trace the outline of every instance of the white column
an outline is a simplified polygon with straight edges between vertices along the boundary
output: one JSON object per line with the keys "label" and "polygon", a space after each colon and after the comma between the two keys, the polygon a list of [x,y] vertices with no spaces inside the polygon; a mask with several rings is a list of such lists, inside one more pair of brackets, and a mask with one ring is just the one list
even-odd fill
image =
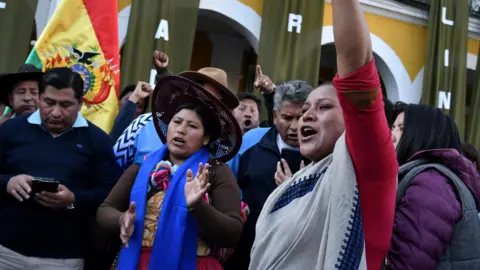
{"label": "white column", "polygon": [[48,15],[48,19],[50,19],[58,6],[62,0],[50,0],[50,5]]}
{"label": "white column", "polygon": [[129,19],[131,10],[131,6],[132,5],[128,6],[119,12],[118,16],[119,34],[118,33],[119,39],[119,44],[120,48],[122,47],[126,39],[128,27]]}
{"label": "white column", "polygon": [[35,17],[36,25],[37,39],[38,39],[48,23],[49,20],[58,6],[61,0],[38,0],[37,8],[36,10]]}
{"label": "white column", "polygon": [[50,4],[51,0],[38,0],[37,8],[35,13],[36,29],[37,36],[35,37],[38,39],[45,28],[48,22],[49,18]]}

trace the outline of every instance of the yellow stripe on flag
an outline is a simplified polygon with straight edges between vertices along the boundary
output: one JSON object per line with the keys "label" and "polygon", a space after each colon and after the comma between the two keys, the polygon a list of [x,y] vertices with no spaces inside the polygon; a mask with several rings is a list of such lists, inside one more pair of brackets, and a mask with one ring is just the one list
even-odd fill
{"label": "yellow stripe on flag", "polygon": [[[83,0],[69,0],[61,2],[35,45],[34,49],[26,61],[40,67],[45,71],[57,67],[68,67],[80,74],[85,81],[84,94],[84,100],[81,112],[87,119],[109,134],[118,111],[118,97],[115,88],[119,81],[118,67],[112,63],[119,63],[118,59],[107,59],[97,37],[93,24]],[[118,45],[115,56],[118,57]]]}

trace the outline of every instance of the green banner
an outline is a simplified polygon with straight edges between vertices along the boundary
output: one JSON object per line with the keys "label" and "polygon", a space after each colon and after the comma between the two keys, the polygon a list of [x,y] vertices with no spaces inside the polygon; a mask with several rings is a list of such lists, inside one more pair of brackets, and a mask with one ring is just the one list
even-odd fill
{"label": "green banner", "polygon": [[34,19],[37,6],[37,0],[0,0],[0,72],[16,72],[20,65],[24,63],[28,55],[32,36],[32,30],[34,30],[35,24]]}
{"label": "green banner", "polygon": [[322,34],[324,6],[324,0],[265,0],[263,9],[261,33],[258,56],[260,64],[264,73],[278,83],[289,80],[296,79],[304,80],[315,86],[317,85],[320,65],[321,40]]}
{"label": "green banner", "polygon": [[152,62],[152,56],[155,49],[161,50],[169,55],[169,69],[172,73],[176,73],[190,69],[190,60],[195,36],[197,19],[199,4],[199,0],[134,0],[131,9],[125,46],[123,49],[121,63],[121,82],[122,88],[129,84],[135,83],[140,80],[149,82],[151,70],[154,68]]}
{"label": "green banner", "polygon": [[467,142],[473,145],[476,149],[480,149],[480,49],[479,51],[477,61],[475,81],[474,85],[475,87],[473,90],[472,97],[470,105],[471,113],[469,117],[469,121],[467,127]]}
{"label": "green banner", "polygon": [[427,55],[422,95],[422,103],[444,109],[456,122],[462,137],[465,135],[465,117],[467,70],[466,65],[468,34],[469,4],[469,0],[440,0],[436,1],[430,1],[430,8],[428,29],[429,33]]}

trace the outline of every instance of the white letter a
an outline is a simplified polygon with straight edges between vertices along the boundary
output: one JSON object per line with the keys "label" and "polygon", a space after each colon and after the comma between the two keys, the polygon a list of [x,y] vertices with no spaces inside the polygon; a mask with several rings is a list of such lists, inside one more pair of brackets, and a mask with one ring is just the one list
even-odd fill
{"label": "white letter a", "polygon": [[162,19],[159,24],[155,35],[155,39],[160,39],[160,37],[167,41],[169,40],[169,36],[168,21],[163,19]]}

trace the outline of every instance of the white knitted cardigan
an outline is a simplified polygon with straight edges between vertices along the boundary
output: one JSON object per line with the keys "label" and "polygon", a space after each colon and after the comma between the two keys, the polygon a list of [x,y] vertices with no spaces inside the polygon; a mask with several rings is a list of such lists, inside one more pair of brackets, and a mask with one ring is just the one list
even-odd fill
{"label": "white knitted cardigan", "polygon": [[299,270],[322,269],[328,270],[341,269],[356,269],[367,270],[366,264],[363,227],[360,209],[358,191],[354,169],[346,144],[345,138],[343,134],[337,141],[332,155],[328,156],[318,163],[312,164],[301,170],[281,185],[270,195],[263,208],[256,226],[256,237],[252,251],[250,269],[257,270],[277,269],[286,270]]}

